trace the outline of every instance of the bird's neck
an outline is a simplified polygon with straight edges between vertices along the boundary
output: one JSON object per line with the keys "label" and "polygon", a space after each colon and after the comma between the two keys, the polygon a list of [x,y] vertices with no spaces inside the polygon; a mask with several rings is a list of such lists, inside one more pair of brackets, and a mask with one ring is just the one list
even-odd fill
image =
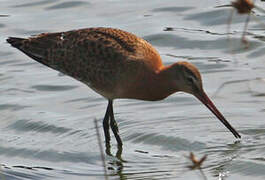
{"label": "bird's neck", "polygon": [[156,101],[161,100],[178,91],[175,87],[174,85],[174,81],[172,81],[172,67],[170,66],[162,66],[162,67],[158,69],[155,71],[152,69],[146,69],[138,74],[137,79],[134,83],[130,84],[126,91],[121,91],[122,93],[119,98],[130,98],[144,100],[152,101]]}
{"label": "bird's neck", "polygon": [[147,77],[144,78],[147,78],[145,82],[146,83],[148,82],[149,83],[144,86],[148,88],[146,90],[148,93],[148,97],[147,95],[145,96],[149,98],[147,100],[155,101],[157,100],[161,100],[176,92],[177,90],[174,85],[174,83],[171,79],[172,75],[171,74],[171,66],[164,66],[160,68],[160,69],[153,73],[148,73]]}

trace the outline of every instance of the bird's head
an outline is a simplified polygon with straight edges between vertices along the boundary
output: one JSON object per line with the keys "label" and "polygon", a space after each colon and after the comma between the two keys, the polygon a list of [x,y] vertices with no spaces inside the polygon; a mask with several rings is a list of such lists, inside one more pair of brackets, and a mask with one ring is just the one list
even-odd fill
{"label": "bird's head", "polygon": [[174,63],[173,67],[175,70],[176,75],[175,76],[176,80],[175,82],[177,87],[179,91],[182,91],[193,95],[197,97],[202,91],[203,93],[203,88],[201,76],[199,71],[193,64],[186,62],[179,62],[175,64]]}
{"label": "bird's head", "polygon": [[177,91],[182,91],[193,95],[198,99],[224,124],[233,134],[236,138],[240,138],[241,137],[239,134],[229,123],[219,111],[204,91],[203,88],[202,79],[199,71],[193,64],[186,62],[177,62],[169,67],[171,76],[171,80],[173,84],[173,85]]}

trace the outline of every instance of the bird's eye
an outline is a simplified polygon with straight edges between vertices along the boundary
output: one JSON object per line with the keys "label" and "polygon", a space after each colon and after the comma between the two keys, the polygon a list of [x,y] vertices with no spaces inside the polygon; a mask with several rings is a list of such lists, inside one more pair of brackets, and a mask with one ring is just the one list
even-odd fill
{"label": "bird's eye", "polygon": [[193,84],[194,83],[194,79],[193,78],[189,76],[188,78],[187,76],[187,80],[189,84]]}

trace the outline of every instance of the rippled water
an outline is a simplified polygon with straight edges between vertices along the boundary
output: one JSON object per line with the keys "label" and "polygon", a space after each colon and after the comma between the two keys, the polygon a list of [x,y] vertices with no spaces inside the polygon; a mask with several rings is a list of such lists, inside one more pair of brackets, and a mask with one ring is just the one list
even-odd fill
{"label": "rippled water", "polygon": [[[227,41],[227,21],[231,8],[215,8],[230,2],[222,0],[215,1],[205,0],[167,1],[155,0],[151,1],[135,0],[126,1],[116,0],[65,1],[53,0],[0,0],[0,15],[11,15],[7,17],[0,17],[0,101],[0,179],[12,180],[35,179],[104,179],[104,173],[93,120],[98,119],[101,135],[103,139],[102,120],[107,105],[107,101],[81,83],[35,62],[17,50],[9,46],[4,40],[9,36],[26,37],[43,32],[54,32],[87,27],[108,26],[120,28],[136,34],[151,42],[159,51],[166,65],[179,60],[185,60],[196,64],[202,73],[206,91],[221,111],[242,136],[242,140],[236,140],[228,130],[202,105],[194,98],[183,93],[175,94],[162,101],[156,102],[146,102],[134,100],[117,100],[114,104],[114,110],[124,144],[123,152],[117,152],[115,138],[112,139],[111,155],[106,155],[107,172],[109,179],[204,179],[199,171],[191,171],[187,167],[191,163],[187,157],[192,150],[198,157],[209,155],[202,166],[207,179],[265,179],[265,128],[264,120],[265,108],[265,48],[264,44],[265,26],[264,14],[257,11],[256,16],[260,22],[255,21],[256,18],[251,18],[247,38],[250,46],[246,50],[240,41],[246,16],[234,16],[231,30],[230,41]],[[264,9],[264,2],[256,1]]]}

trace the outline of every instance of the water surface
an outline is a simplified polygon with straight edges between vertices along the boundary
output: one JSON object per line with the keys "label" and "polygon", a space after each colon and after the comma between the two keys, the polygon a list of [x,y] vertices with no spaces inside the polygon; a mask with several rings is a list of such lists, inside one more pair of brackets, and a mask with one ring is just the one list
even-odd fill
{"label": "water surface", "polygon": [[[25,55],[5,43],[5,39],[9,36],[27,37],[38,33],[62,31],[87,27],[103,26],[120,28],[133,33],[147,40],[157,48],[165,64],[183,60],[194,63],[202,73],[205,89],[220,110],[242,136],[242,140],[236,140],[230,132],[201,104],[192,96],[181,93],[175,94],[162,101],[156,102],[148,102],[133,100],[117,100],[114,104],[115,115],[124,144],[121,159],[115,157],[117,152],[115,139],[112,137],[111,155],[106,155],[106,164],[109,179],[204,179],[198,171],[191,171],[186,167],[191,164],[187,157],[192,150],[198,157],[209,155],[203,165],[203,170],[208,179],[265,179],[265,141],[265,127],[264,123],[265,103],[265,70],[264,25],[251,18],[247,38],[250,46],[247,50],[240,42],[246,16],[234,16],[231,28],[230,42],[227,38],[227,21],[231,9],[214,7],[229,3],[229,1],[188,0],[184,1],[100,0],[80,1],[38,0],[34,1],[26,0],[1,0],[0,14],[9,16],[0,18],[0,95],[0,149],[1,179],[11,180],[34,179],[104,179],[104,173],[93,120],[98,120],[101,134],[103,139],[102,119],[108,102],[83,84],[35,62]],[[258,19],[264,23],[264,14],[256,12]],[[260,6],[265,8],[264,3],[256,1]]]}

